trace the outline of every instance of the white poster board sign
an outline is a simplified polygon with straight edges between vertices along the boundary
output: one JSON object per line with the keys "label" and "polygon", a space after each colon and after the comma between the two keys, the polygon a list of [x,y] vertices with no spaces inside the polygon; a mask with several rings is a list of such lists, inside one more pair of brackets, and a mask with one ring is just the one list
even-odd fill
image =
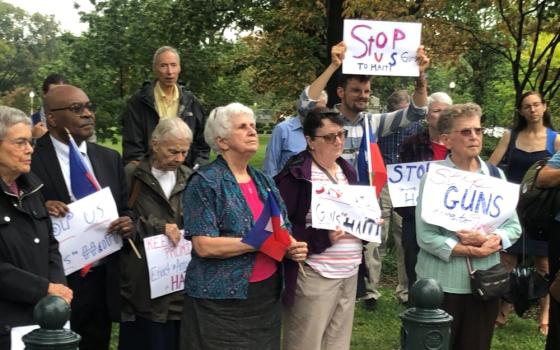
{"label": "white poster board sign", "polygon": [[399,76],[419,76],[419,69],[415,60],[417,50],[421,43],[421,23],[379,21],[348,19],[344,21],[343,39],[347,47],[342,69],[344,74]]}
{"label": "white poster board sign", "polygon": [[313,183],[312,185],[312,201],[311,205],[312,217],[312,227],[319,229],[335,230],[338,227],[351,234],[363,240],[374,242],[381,243],[381,226],[376,224],[381,217],[381,211],[375,193],[375,187],[369,186],[342,185],[327,183]]}
{"label": "white poster board sign", "polygon": [[150,281],[150,291],[152,299],[184,289],[184,282],[186,269],[191,259],[192,244],[183,237],[175,248],[168,237],[163,234],[158,235],[144,238],[144,244]]}
{"label": "white poster board sign", "polygon": [[387,165],[388,179],[388,186],[393,208],[416,206],[420,181],[422,177],[428,170],[431,162],[427,161],[423,162],[416,162]]}
{"label": "white poster board sign", "polygon": [[[11,350],[25,350],[25,345],[23,342],[22,338],[29,333],[34,330],[40,328],[39,325],[28,325],[30,326],[13,327],[11,330]],[[67,321],[62,328],[70,330],[70,323],[71,322]]]}
{"label": "white poster board sign", "polygon": [[518,200],[519,186],[491,176],[459,170],[434,163],[429,166],[421,200],[422,206],[421,218],[428,223],[439,226],[451,231],[478,229],[488,233],[494,230],[515,213]]}
{"label": "white poster board sign", "polygon": [[116,205],[109,187],[105,188],[68,205],[70,212],[63,218],[52,217],[53,231],[54,237],[59,241],[59,248],[62,258],[65,274],[68,275],[121,249],[122,245],[122,238],[116,234],[107,234],[107,230],[111,222],[119,217]]}

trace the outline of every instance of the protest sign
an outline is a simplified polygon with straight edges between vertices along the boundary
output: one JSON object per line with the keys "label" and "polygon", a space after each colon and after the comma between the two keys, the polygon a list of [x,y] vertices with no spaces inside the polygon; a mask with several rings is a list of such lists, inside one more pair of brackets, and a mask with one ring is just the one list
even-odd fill
{"label": "protest sign", "polygon": [[393,208],[413,206],[416,206],[420,181],[422,177],[428,170],[431,162],[418,162],[395,164],[387,165],[388,177],[388,186]]}
{"label": "protest sign", "polygon": [[[26,348],[22,338],[26,335],[35,330],[40,328],[39,325],[30,325],[28,326],[12,327],[10,332],[11,340],[11,350],[25,350]],[[70,322],[68,321],[64,324],[63,328],[70,331]]]}
{"label": "protest sign", "polygon": [[364,186],[342,185],[327,183],[312,183],[312,201],[311,205],[312,213],[312,227],[320,229],[334,230],[338,227],[351,234],[363,240],[374,242],[381,243],[381,227],[377,223],[381,216],[381,211],[375,193],[375,187],[371,186]]}
{"label": "protest sign", "polygon": [[122,245],[122,238],[116,234],[108,234],[107,230],[111,222],[119,217],[115,202],[109,187],[105,188],[68,205],[70,212],[63,218],[52,217],[53,231],[54,237],[59,241],[59,250],[62,257],[65,274],[68,275],[121,249]]}
{"label": "protest sign", "polygon": [[423,220],[428,223],[439,226],[451,231],[457,231],[463,229],[471,230],[476,229],[488,233],[493,231],[514,214],[518,200],[519,186],[494,177],[477,173],[464,171],[433,163],[429,167],[424,186],[422,198],[418,199],[422,202],[422,210],[421,215]]}
{"label": "protest sign", "polygon": [[144,238],[144,244],[150,281],[150,293],[152,299],[174,292],[184,290],[184,280],[187,267],[191,259],[192,244],[183,237],[175,248],[168,237],[163,234],[158,235]]}
{"label": "protest sign", "polygon": [[419,69],[416,60],[416,52],[421,43],[421,23],[360,20],[344,20],[344,41],[347,47],[342,69],[344,74],[399,76],[419,76]]}

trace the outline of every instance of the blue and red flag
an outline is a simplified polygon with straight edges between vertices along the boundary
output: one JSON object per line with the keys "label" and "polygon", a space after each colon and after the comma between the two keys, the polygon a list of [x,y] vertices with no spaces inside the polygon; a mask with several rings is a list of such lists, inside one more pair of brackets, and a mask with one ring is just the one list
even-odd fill
{"label": "blue and red flag", "polygon": [[283,225],[283,220],[281,212],[277,203],[272,193],[269,193],[264,207],[260,215],[252,229],[248,232],[242,240],[242,242],[251,246],[263,253],[280,262],[291,244],[291,237],[287,229]]}
{"label": "blue and red flag", "polygon": [[[101,188],[92,172],[87,165],[78,147],[70,133],[68,133],[69,141],[69,158],[70,180],[71,189],[73,194],[76,199],[80,199],[96,192],[100,190]],[[88,273],[92,266],[90,263],[80,270],[80,274],[83,278]]]}
{"label": "blue and red flag", "polygon": [[94,176],[92,172],[87,165],[72,136],[68,133],[69,139],[69,161],[70,175],[71,189],[73,194],[76,199],[80,199],[100,190],[101,188]]}
{"label": "blue and red flag", "polygon": [[370,185],[375,186],[376,194],[379,197],[383,187],[387,181],[387,172],[376,138],[366,117],[364,120],[364,131],[359,150],[357,161],[357,167],[358,183],[364,185]]}

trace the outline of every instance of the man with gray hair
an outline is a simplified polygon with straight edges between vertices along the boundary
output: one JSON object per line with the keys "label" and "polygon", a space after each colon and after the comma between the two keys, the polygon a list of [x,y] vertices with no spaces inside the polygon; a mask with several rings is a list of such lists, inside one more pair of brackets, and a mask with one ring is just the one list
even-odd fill
{"label": "man with gray hair", "polygon": [[122,117],[123,153],[123,159],[125,163],[134,162],[139,162],[149,151],[150,138],[153,131],[160,120],[171,117],[179,117],[189,126],[193,133],[193,142],[185,162],[186,166],[193,167],[198,164],[205,164],[208,160],[210,150],[203,137],[206,118],[199,102],[193,94],[177,83],[181,70],[179,54],[175,48],[168,46],[163,46],[156,50],[153,59],[153,70],[156,80],[144,83],[140,90],[129,99],[124,113]]}

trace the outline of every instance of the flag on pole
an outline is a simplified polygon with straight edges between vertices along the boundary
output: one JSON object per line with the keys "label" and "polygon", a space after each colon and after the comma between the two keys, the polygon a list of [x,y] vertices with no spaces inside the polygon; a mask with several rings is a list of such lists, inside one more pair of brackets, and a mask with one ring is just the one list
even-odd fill
{"label": "flag on pole", "polygon": [[376,137],[372,130],[369,122],[369,118],[365,117],[364,120],[364,130],[358,154],[357,165],[358,182],[363,185],[375,186],[376,194],[379,197],[383,187],[387,181],[387,173],[381,152],[377,143]]}
{"label": "flag on pole", "polygon": [[73,194],[76,199],[80,199],[89,195],[101,189],[101,188],[94,175],[87,165],[77,145],[71,135],[69,133],[69,161],[70,175],[71,189]]}
{"label": "flag on pole", "polygon": [[[80,199],[100,190],[101,188],[92,171],[87,165],[78,147],[70,133],[68,131],[69,143],[69,158],[70,180],[70,186],[73,194],[76,199]],[[83,278],[88,273],[92,266],[90,263],[80,270],[80,274]]]}
{"label": "flag on pole", "polygon": [[269,192],[266,202],[261,214],[253,227],[245,236],[241,241],[247,244],[276,260],[281,261],[291,244],[291,238],[287,229],[283,227],[283,219],[278,205],[273,195]]}

